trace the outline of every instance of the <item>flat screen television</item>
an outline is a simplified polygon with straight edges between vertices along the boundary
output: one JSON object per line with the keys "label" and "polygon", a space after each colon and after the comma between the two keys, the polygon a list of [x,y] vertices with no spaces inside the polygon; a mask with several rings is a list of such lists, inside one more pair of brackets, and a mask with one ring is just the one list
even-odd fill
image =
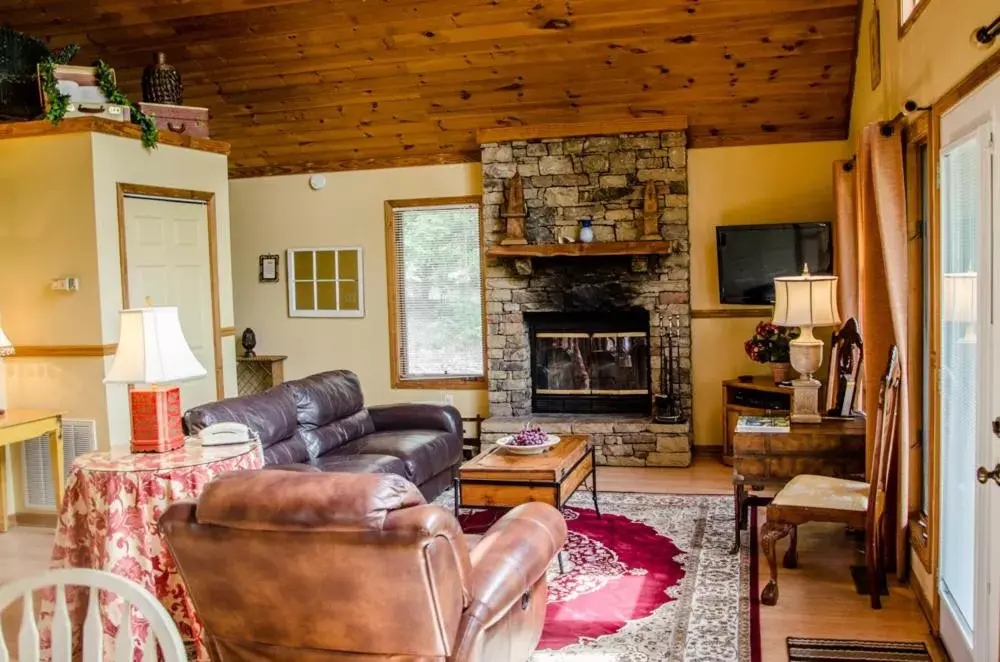
{"label": "flat screen television", "polygon": [[833,274],[832,228],[830,223],[817,222],[811,223],[771,224],[732,226],[720,226],[716,228],[720,294],[720,302],[726,304],[773,305],[775,295],[773,281],[775,277],[801,274],[804,264],[808,264],[810,272],[816,274]]}

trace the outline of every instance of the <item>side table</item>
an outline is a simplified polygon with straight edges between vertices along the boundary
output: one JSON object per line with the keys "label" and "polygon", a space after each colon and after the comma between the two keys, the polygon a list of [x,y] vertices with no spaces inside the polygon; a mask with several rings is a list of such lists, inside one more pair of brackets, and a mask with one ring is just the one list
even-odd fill
{"label": "side table", "polygon": [[53,492],[57,511],[63,498],[64,481],[63,452],[62,445],[62,411],[27,409],[8,409],[0,417],[0,532],[4,532],[8,529],[6,476],[7,472],[5,446],[12,446],[48,433]]}
{"label": "side table", "polygon": [[[227,472],[257,469],[263,467],[263,456],[259,443],[204,447],[196,439],[190,439],[182,449],[160,454],[130,454],[127,449],[88,453],[76,459],[69,477],[56,531],[51,568],[90,568],[104,570],[132,579],[158,597],[173,618],[194,659],[209,660],[208,650],[203,642],[203,630],[185,586],[158,530],[157,521],[173,502],[198,498],[205,486],[216,477]],[[110,598],[102,602],[104,616],[105,650],[113,650],[113,637],[121,620],[122,599]],[[74,628],[81,628],[87,602],[81,591],[69,591],[67,601]],[[43,647],[47,647],[53,604],[49,599],[42,603]],[[146,625],[132,612],[135,651],[140,651]]]}

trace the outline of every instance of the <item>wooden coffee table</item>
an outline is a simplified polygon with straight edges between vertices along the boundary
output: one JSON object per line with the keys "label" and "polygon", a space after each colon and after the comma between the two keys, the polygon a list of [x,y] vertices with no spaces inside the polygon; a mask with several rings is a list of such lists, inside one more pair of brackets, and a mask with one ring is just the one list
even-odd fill
{"label": "wooden coffee table", "polygon": [[535,501],[550,504],[561,511],[568,500],[587,478],[591,476],[591,488],[596,514],[600,517],[596,490],[595,449],[588,435],[563,435],[559,444],[544,453],[533,455],[517,455],[506,452],[499,445],[482,453],[460,467],[458,476],[455,480],[455,513],[457,517],[461,508],[512,508],[527,502]]}

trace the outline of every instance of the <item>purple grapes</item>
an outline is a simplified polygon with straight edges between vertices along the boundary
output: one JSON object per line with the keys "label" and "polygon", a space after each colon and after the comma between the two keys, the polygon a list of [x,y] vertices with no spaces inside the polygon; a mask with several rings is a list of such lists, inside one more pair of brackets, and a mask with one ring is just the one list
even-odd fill
{"label": "purple grapes", "polygon": [[548,443],[548,435],[538,426],[532,427],[527,427],[520,432],[513,436],[510,445],[515,446],[538,446]]}

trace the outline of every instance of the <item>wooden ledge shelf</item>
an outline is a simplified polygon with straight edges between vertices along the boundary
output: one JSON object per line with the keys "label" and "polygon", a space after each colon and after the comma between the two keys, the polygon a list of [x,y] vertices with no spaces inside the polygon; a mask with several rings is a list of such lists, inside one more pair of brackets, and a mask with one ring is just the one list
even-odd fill
{"label": "wooden ledge shelf", "polygon": [[[62,120],[57,126],[46,120],[42,120],[0,123],[0,140],[41,136],[62,135],[77,133],[97,133],[133,139],[141,140],[141,129],[135,124],[94,117],[75,117]],[[221,141],[194,137],[161,130],[158,144],[181,147],[225,155],[230,153],[230,144]]]}
{"label": "wooden ledge shelf", "polygon": [[587,243],[580,242],[559,244],[495,245],[487,248],[486,255],[492,257],[535,258],[588,256],[635,256],[670,255],[673,251],[673,241],[654,241],[597,242]]}

